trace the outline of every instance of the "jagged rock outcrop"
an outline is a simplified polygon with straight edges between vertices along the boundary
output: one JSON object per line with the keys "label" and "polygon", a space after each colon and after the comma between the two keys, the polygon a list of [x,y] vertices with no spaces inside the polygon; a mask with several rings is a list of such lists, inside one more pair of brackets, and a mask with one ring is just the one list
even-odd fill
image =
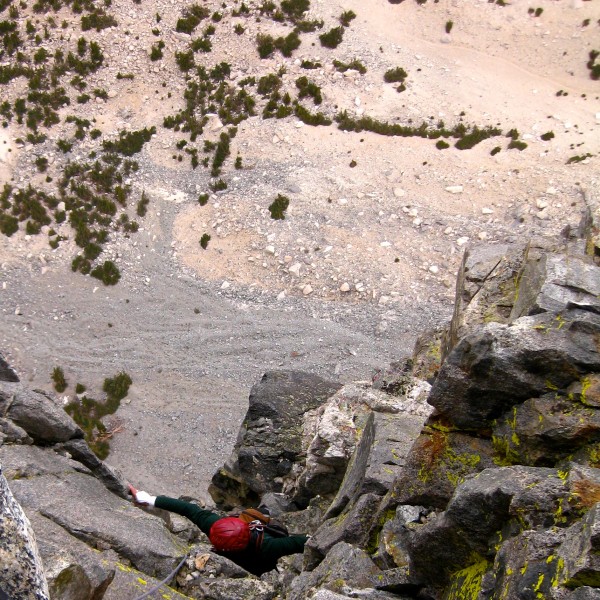
{"label": "jagged rock outcrop", "polygon": [[322,404],[340,388],[339,384],[326,381],[318,376],[292,371],[272,371],[264,374],[260,382],[254,385],[250,393],[248,411],[241,427],[233,453],[226,465],[214,476],[209,491],[216,503],[226,507],[241,505],[256,505],[262,495],[268,492],[282,492],[284,478],[293,468],[296,462],[302,459],[303,418],[306,412],[316,408]]}

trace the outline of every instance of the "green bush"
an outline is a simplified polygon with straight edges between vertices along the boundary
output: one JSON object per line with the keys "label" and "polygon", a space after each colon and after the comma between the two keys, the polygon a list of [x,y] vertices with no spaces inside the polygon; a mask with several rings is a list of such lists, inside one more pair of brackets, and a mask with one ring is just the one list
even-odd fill
{"label": "green bush", "polygon": [[10,237],[17,232],[19,227],[17,218],[13,216],[0,213],[0,232],[6,236]]}
{"label": "green bush", "polygon": [[367,71],[366,67],[359,61],[355,59],[348,63],[346,63],[333,59],[333,65],[337,71],[341,72],[345,72],[348,70],[355,70],[364,75]]}
{"label": "green bush", "polygon": [[450,146],[446,141],[442,140],[438,140],[436,143],[436,148],[437,148],[441,150],[449,148]]}
{"label": "green bush", "polygon": [[320,35],[319,39],[322,46],[327,48],[334,49],[342,42],[344,33],[344,27],[342,26],[333,28],[327,32]]}
{"label": "green bush", "polygon": [[200,245],[203,249],[207,249],[208,244],[211,238],[210,234],[204,233],[201,238],[200,241]]}
{"label": "green bush", "polygon": [[211,12],[206,8],[196,4],[189,7],[184,11],[184,16],[177,21],[176,26],[176,31],[184,33],[191,34],[200,22],[202,20],[208,17]]}
{"label": "green bush", "polygon": [[209,197],[210,196],[206,193],[201,193],[198,198],[198,203],[201,205],[199,206],[204,206],[207,204]]}
{"label": "green bush", "polygon": [[103,385],[103,390],[107,395],[107,399],[109,403],[119,402],[128,395],[129,388],[132,383],[132,379],[127,373],[122,371],[112,378],[105,378]]}
{"label": "green bush", "polygon": [[51,377],[54,383],[54,387],[57,392],[61,393],[65,391],[67,387],[67,382],[65,378],[64,372],[62,368],[57,366],[53,370]]}
{"label": "green bush", "polygon": [[122,130],[117,141],[103,141],[103,148],[109,152],[116,152],[128,156],[138,153],[142,150],[144,144],[149,141],[156,132],[156,127],[152,126],[150,129],[146,128],[136,131],[129,132]]}
{"label": "green bush", "polygon": [[143,191],[140,199],[137,205],[136,209],[136,213],[139,217],[143,217],[146,215],[147,211],[147,207],[149,203],[149,200],[145,193],[145,191]]}
{"label": "green bush", "polygon": [[398,82],[403,83],[407,77],[407,73],[401,66],[396,68],[387,70],[384,75],[384,81],[388,83],[393,83]]}
{"label": "green bush", "polygon": [[319,86],[314,83],[309,81],[307,77],[303,76],[296,80],[296,86],[299,90],[299,98],[308,97],[306,96],[312,97],[315,105],[318,105],[322,103],[322,95]]}
{"label": "green bush", "polygon": [[524,142],[519,140],[513,139],[509,144],[507,148],[510,149],[516,149],[520,151],[523,151],[528,145]]}
{"label": "green bush", "polygon": [[339,18],[340,23],[345,27],[349,27],[351,21],[356,18],[357,15],[351,10],[350,10],[343,12],[341,16]]}
{"label": "green bush", "polygon": [[117,266],[111,261],[105,261],[102,265],[94,268],[91,272],[91,276],[96,278],[102,281],[106,285],[116,285],[120,279],[120,272]]}
{"label": "green bush", "polygon": [[548,131],[540,136],[543,141],[548,141],[555,137],[555,135],[553,131]]}
{"label": "green bush", "polygon": [[118,24],[116,20],[112,15],[108,15],[96,12],[81,16],[81,27],[83,32],[94,28],[98,32],[104,29],[115,26]]}
{"label": "green bush", "polygon": [[318,112],[315,115],[299,104],[295,104],[294,113],[298,118],[300,120],[306,124],[313,126],[326,126],[331,125],[332,121],[322,113]]}
{"label": "green bush", "polygon": [[289,198],[280,194],[276,198],[270,205],[268,208],[270,212],[271,218],[275,220],[285,220],[285,212],[289,205]]}

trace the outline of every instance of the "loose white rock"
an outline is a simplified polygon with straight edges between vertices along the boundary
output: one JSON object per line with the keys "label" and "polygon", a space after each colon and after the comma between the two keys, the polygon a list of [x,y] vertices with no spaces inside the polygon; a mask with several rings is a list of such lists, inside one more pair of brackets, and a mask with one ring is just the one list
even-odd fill
{"label": "loose white rock", "polygon": [[346,282],[345,282],[340,286],[339,290],[344,293],[349,292],[350,290],[350,285]]}
{"label": "loose white rock", "polygon": [[457,194],[462,193],[464,189],[462,185],[457,185],[453,186],[449,186],[445,188],[445,192],[446,191],[453,194]]}
{"label": "loose white rock", "polygon": [[294,276],[299,277],[300,271],[302,264],[298,262],[289,267],[288,271],[294,275]]}

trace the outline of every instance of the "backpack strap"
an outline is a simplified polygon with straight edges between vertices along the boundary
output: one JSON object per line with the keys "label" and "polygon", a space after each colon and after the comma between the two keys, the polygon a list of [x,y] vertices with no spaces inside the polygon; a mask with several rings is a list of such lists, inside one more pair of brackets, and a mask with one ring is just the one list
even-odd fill
{"label": "backpack strap", "polygon": [[264,538],[264,527],[263,523],[259,520],[254,520],[249,523],[251,534],[251,538],[248,547],[253,547],[257,552],[261,548]]}

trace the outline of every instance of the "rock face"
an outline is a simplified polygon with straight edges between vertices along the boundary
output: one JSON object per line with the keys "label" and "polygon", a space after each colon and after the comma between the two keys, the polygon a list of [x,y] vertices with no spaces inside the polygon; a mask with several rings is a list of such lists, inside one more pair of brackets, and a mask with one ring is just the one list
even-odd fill
{"label": "rock face", "polygon": [[[311,534],[303,554],[282,558],[279,570],[256,579],[231,561],[213,553],[206,539],[177,520],[140,511],[126,501],[125,481],[92,454],[80,433],[49,396],[27,390],[13,381],[0,383],[0,461],[12,493],[29,517],[36,533],[52,598],[74,600],[124,600],[148,591],[190,551],[170,588],[160,588],[164,597],[265,600],[338,599],[501,600],[580,600],[600,598],[600,269],[595,247],[594,213],[588,213],[576,238],[535,241],[521,245],[470,249],[465,255],[457,287],[456,307],[451,324],[419,339],[412,358],[376,372],[372,381],[341,386],[307,374],[289,371],[267,373],[251,390],[248,409],[232,458],[214,477],[210,491],[219,508],[263,504],[293,531]],[[8,581],[21,581],[13,568]],[[1,496],[5,508],[11,491]]]}
{"label": "rock face", "polygon": [[29,521],[21,507],[15,499],[1,470],[0,471],[0,552],[2,556],[2,568],[0,572],[0,593],[3,598],[17,598],[25,600],[47,600],[49,596],[48,588],[34,534]]}
{"label": "rock face", "polygon": [[233,454],[227,463],[213,478],[209,491],[215,501],[222,505],[232,507],[238,505],[256,505],[262,494],[269,492],[280,493],[283,487],[283,479],[301,458],[303,431],[303,418],[306,412],[315,409],[339,389],[340,385],[326,381],[317,376],[292,371],[266,372],[260,382],[254,385],[250,393],[249,408],[240,431]]}

